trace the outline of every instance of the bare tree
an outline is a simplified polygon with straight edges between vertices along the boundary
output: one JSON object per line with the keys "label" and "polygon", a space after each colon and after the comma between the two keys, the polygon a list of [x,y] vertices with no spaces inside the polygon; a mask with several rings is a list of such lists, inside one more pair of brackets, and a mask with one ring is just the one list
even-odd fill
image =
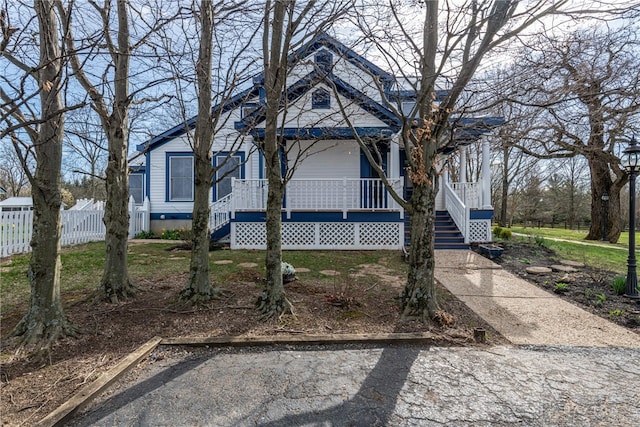
{"label": "bare tree", "polygon": [[[31,184],[34,210],[31,245],[32,251],[27,273],[30,281],[31,293],[28,312],[16,326],[12,334],[20,337],[20,342],[27,346],[33,345],[38,350],[47,350],[55,339],[76,333],[66,318],[60,299],[60,262],[61,210],[62,197],[60,184],[65,106],[62,99],[62,92],[66,76],[64,70],[64,54],[59,35],[67,33],[61,28],[52,2],[35,0],[34,7],[37,23],[39,63],[30,64],[13,55],[8,49],[12,47],[21,52],[29,51],[31,47],[12,44],[10,37],[20,29],[10,26],[10,17],[3,15],[0,21],[3,36],[1,57],[22,73],[19,85],[10,85],[13,93],[0,87],[2,121],[7,125],[0,135],[0,139],[10,138],[22,163],[23,169]],[[33,155],[36,161],[35,172],[31,171],[28,162],[28,155]],[[20,140],[20,133],[26,133],[31,145]],[[31,93],[27,88],[31,78],[36,82]],[[34,28],[22,28],[22,36]],[[31,100],[39,98],[39,104],[31,104]],[[26,39],[18,37],[18,44]]]}
{"label": "bare tree", "polygon": [[[284,126],[286,118],[286,81],[291,65],[288,54],[292,51],[295,45],[299,45],[311,38],[327,27],[346,11],[349,1],[339,1],[309,2],[301,5],[294,0],[266,0],[264,7],[262,49],[264,65],[264,84],[266,103],[264,107],[265,123],[265,134],[262,146],[268,183],[268,192],[266,212],[266,288],[258,300],[258,309],[267,317],[289,312],[293,309],[285,296],[281,267],[282,257],[281,212],[286,181],[292,177],[291,172],[283,178],[281,166],[281,156],[286,147],[283,134],[278,129]],[[279,113],[283,113],[282,122],[279,122]]]}
{"label": "bare tree", "polygon": [[[382,11],[373,9],[375,2],[359,16],[358,23],[370,45],[401,79],[396,86],[398,92],[409,89],[415,94],[415,107],[409,112],[402,112],[401,97],[396,95],[397,102],[390,101],[381,82],[378,88],[389,109],[395,113],[401,124],[399,143],[407,155],[407,174],[413,185],[413,194],[408,201],[392,189],[374,150],[359,137],[359,142],[368,159],[385,183],[392,196],[410,215],[412,225],[407,284],[402,295],[403,317],[430,321],[438,308],[434,284],[434,239],[435,199],[438,189],[438,158],[440,153],[452,145],[450,120],[465,112],[460,102],[466,89],[485,57],[516,37],[528,31],[545,17],[556,14],[568,17],[588,12],[572,6],[569,1],[543,2],[493,1],[479,2],[473,0],[463,3],[430,1],[422,2],[392,2]],[[446,87],[447,91],[440,103],[435,104],[439,90]],[[417,10],[421,10],[422,19],[417,19]]]}
{"label": "bare tree", "polygon": [[[60,1],[55,2],[64,20],[64,25],[70,32],[72,28],[94,32],[84,35],[77,43],[71,36],[66,40],[73,74],[90,99],[93,109],[98,115],[108,143],[108,161],[106,169],[106,200],[104,221],[106,226],[106,255],[103,275],[100,282],[99,291],[102,299],[113,302],[132,296],[136,290],[129,278],[127,259],[129,216],[128,206],[129,196],[128,180],[129,114],[132,103],[144,101],[135,97],[142,97],[147,89],[167,79],[152,79],[130,92],[131,58],[159,29],[173,21],[174,16],[152,19],[147,12],[152,10],[162,16],[161,4],[154,4],[148,9],[135,9],[127,0],[115,0],[116,8],[115,19],[112,13],[112,0],[106,0],[102,7],[92,0],[90,9],[76,10],[73,2],[67,7]],[[94,12],[98,19],[88,28],[80,25],[74,27],[74,16]],[[109,59],[101,64],[90,64],[95,67],[104,66],[102,70],[88,69],[88,59],[102,52]],[[132,45],[130,31],[133,20],[129,17],[131,9],[137,14],[136,41]],[[149,53],[149,57],[159,58]],[[82,20],[90,19],[83,15]],[[115,33],[116,41],[111,37]]]}
{"label": "bare tree", "polygon": [[[25,195],[26,191],[29,190],[29,180],[21,161],[11,144],[3,144],[0,149],[0,153],[2,156],[2,160],[0,163],[0,183],[5,189],[9,197],[15,197]],[[33,165],[27,165],[27,170],[33,170]]]}
{"label": "bare tree", "polygon": [[[620,165],[618,155],[628,132],[632,132],[640,110],[640,59],[638,46],[637,31],[635,27],[610,29],[604,26],[580,30],[563,37],[541,35],[518,59],[513,74],[520,92],[527,96],[508,95],[510,99],[517,99],[525,104],[539,107],[538,124],[531,128],[520,145],[528,154],[541,158],[564,158],[572,156],[583,156],[587,161],[591,177],[591,226],[586,239],[597,240],[601,238],[604,219],[609,219],[605,226],[609,242],[617,242],[621,231],[620,191],[627,182],[627,175]],[[609,196],[609,215],[604,215],[601,197],[606,192]]]}
{"label": "bare tree", "polygon": [[[211,286],[209,275],[209,219],[210,215],[209,196],[216,172],[231,158],[228,154],[224,163],[214,166],[212,160],[212,149],[214,137],[222,124],[228,121],[228,110],[225,105],[237,89],[240,77],[245,70],[238,66],[240,55],[252,40],[252,36],[239,44],[234,44],[240,52],[230,52],[218,46],[216,58],[220,63],[225,56],[228,66],[221,76],[213,72],[212,67],[215,36],[217,43],[224,43],[222,35],[217,33],[216,25],[228,20],[246,6],[246,2],[222,2],[215,3],[209,0],[202,0],[198,11],[200,27],[199,50],[196,68],[198,107],[194,136],[191,141],[195,159],[195,187],[192,220],[193,244],[188,282],[180,297],[190,303],[207,301],[217,296],[219,291]],[[216,82],[216,86],[222,90],[212,95],[214,73],[224,83]],[[231,154],[243,138],[239,138],[225,149]],[[212,99],[218,101],[218,106],[212,110]],[[231,22],[226,22],[227,28],[231,26]]]}

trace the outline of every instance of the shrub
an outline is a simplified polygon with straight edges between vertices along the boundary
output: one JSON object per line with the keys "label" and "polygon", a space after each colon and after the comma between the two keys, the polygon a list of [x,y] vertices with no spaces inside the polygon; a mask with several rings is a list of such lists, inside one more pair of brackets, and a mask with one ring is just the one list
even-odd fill
{"label": "shrub", "polygon": [[163,229],[160,238],[167,240],[192,240],[192,229],[187,229],[184,227],[177,229],[173,229],[167,230]]}
{"label": "shrub", "polygon": [[141,232],[135,235],[135,239],[146,239],[153,238],[155,237],[152,231],[141,231]]}
{"label": "shrub", "polygon": [[626,289],[626,278],[623,276],[618,275],[613,278],[612,283],[611,285],[614,292],[618,295],[622,295],[625,293]]}
{"label": "shrub", "polygon": [[503,239],[507,240],[511,238],[512,236],[512,231],[508,229],[503,228],[499,226],[497,226],[493,228],[493,233],[494,237]]}

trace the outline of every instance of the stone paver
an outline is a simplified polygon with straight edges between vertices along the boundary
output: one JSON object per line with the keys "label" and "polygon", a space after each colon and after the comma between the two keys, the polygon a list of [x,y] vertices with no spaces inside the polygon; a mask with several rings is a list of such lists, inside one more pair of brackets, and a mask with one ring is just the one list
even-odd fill
{"label": "stone paver", "polygon": [[258,266],[258,264],[253,262],[242,262],[244,263],[239,263],[238,266],[245,268],[253,268]]}
{"label": "stone paver", "polygon": [[570,266],[576,268],[581,268],[585,267],[585,264],[580,262],[569,260],[561,260],[560,263],[561,264],[568,266]]}
{"label": "stone paver", "polygon": [[571,266],[565,265],[551,265],[550,267],[553,271],[560,272],[571,273],[576,272],[579,270]]}
{"label": "stone paver", "polygon": [[299,273],[306,273],[311,271],[310,269],[303,267],[295,267],[296,272]]}
{"label": "stone paver", "polygon": [[442,348],[392,347],[388,348],[317,348],[304,351],[285,351],[274,349],[255,351],[212,351],[195,355],[168,356],[143,370],[135,382],[123,387],[94,410],[70,425],[79,426],[112,426],[119,425],[156,426],[178,425],[201,426],[501,426],[624,426],[640,425],[639,395],[640,385],[639,349],[557,348]]}
{"label": "stone paver", "polygon": [[319,273],[326,276],[335,276],[340,275],[340,272],[333,270],[320,270]]}
{"label": "stone paver", "polygon": [[551,268],[542,266],[530,266],[532,267],[528,267],[525,269],[527,273],[536,275],[545,274],[551,273],[553,271]]}
{"label": "stone paver", "polygon": [[233,260],[217,260],[213,262],[213,264],[220,265],[232,264],[233,262]]}

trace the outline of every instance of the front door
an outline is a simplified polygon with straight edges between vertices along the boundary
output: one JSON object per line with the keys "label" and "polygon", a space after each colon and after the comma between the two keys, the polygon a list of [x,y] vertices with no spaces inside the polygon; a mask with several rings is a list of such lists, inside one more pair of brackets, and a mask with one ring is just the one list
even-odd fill
{"label": "front door", "polygon": [[[384,188],[384,185],[381,181],[379,176],[366,157],[365,153],[361,149],[360,173],[360,177],[362,178],[360,186],[360,209],[382,209],[387,208],[387,193]],[[383,170],[387,173],[387,153],[383,151]],[[385,146],[380,148],[384,150]]]}

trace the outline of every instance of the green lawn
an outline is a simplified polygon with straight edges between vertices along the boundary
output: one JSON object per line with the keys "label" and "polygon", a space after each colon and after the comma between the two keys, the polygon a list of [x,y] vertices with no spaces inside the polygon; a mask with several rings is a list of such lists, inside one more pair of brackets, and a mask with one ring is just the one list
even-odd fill
{"label": "green lawn", "polygon": [[[392,270],[406,274],[406,265],[402,261],[399,251],[283,251],[283,261],[290,263],[295,267],[304,267],[312,271],[297,273],[299,277],[340,285],[349,280],[348,273],[362,264],[382,264]],[[180,250],[168,250],[176,245],[176,242],[164,240],[157,243],[129,245],[129,265],[130,277],[134,283],[143,286],[145,281],[157,279],[189,272],[190,251]],[[80,298],[97,287],[103,270],[105,249],[103,242],[96,242],[62,249],[61,293],[64,299],[68,299],[75,295]],[[30,293],[26,272],[30,254],[12,256],[11,262],[3,265],[0,271],[0,314],[3,315],[19,307],[26,307]],[[234,277],[247,270],[237,264],[250,262],[258,264],[253,269],[263,278],[265,251],[239,250],[217,250],[209,253],[212,281],[220,283],[234,280]],[[320,275],[321,270],[334,270],[341,273],[339,277]],[[232,260],[229,264],[216,264],[216,261]]]}
{"label": "green lawn", "polygon": [[[628,243],[624,243],[612,244],[607,242],[597,241],[589,241],[583,240],[587,233],[586,231],[545,228],[532,228],[512,227],[510,230],[514,233],[529,235],[526,237],[518,237],[514,236],[514,238],[543,240],[544,245],[556,251],[560,257],[581,262],[596,267],[610,270],[621,273],[626,273],[627,268],[628,248]],[[624,236],[625,242],[628,242],[628,233],[623,233]],[[567,240],[561,241],[552,240],[553,238]]]}

